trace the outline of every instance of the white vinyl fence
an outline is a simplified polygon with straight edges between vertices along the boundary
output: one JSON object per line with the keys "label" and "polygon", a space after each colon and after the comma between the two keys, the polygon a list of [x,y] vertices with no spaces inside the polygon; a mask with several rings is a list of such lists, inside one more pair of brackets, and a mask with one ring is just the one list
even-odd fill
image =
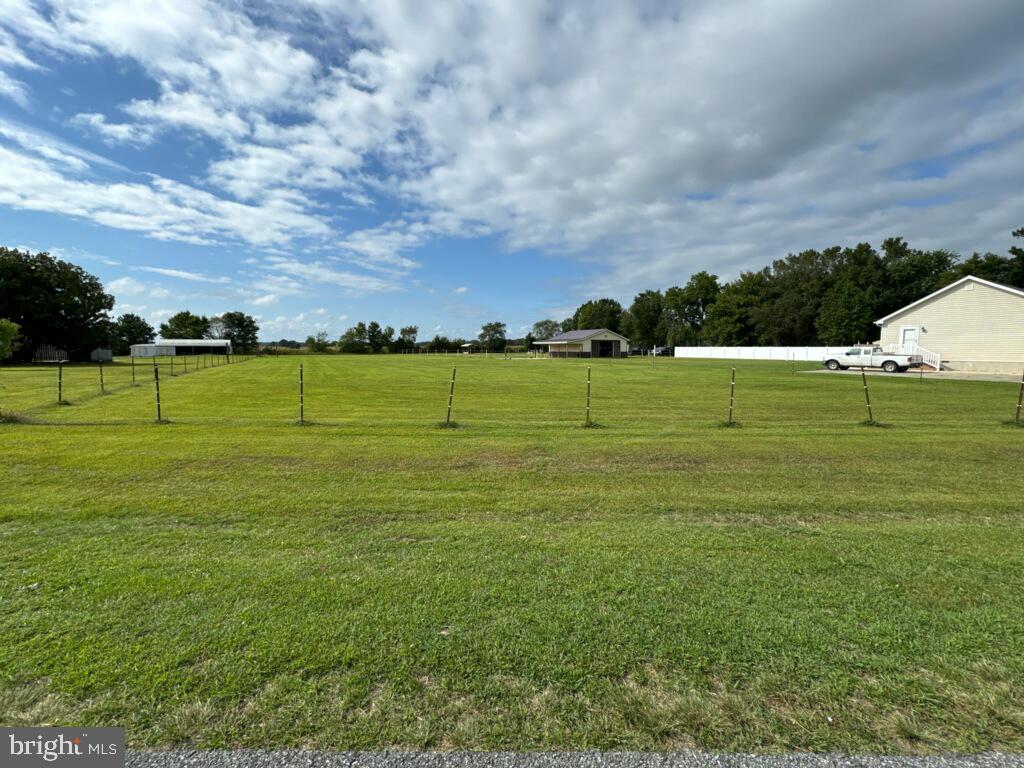
{"label": "white vinyl fence", "polygon": [[674,358],[684,358],[736,359],[811,362],[819,362],[832,355],[842,353],[849,349],[850,345],[840,346],[794,347],[758,346],[730,347],[720,346],[698,346],[674,347]]}

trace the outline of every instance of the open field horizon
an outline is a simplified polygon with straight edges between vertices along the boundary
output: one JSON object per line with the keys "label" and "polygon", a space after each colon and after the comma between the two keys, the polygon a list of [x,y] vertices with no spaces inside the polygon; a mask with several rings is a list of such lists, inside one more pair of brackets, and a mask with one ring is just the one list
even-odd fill
{"label": "open field horizon", "polygon": [[[95,366],[65,367],[66,406],[57,406],[55,375],[45,369],[0,368],[0,407],[33,422],[0,425],[3,454],[0,528],[5,554],[0,581],[0,720],[126,726],[133,746],[538,749],[668,749],[911,752],[1024,750],[1024,430],[1010,426],[1017,387],[1009,383],[870,378],[875,417],[885,428],[867,427],[859,378],[802,375],[790,365],[734,361],[546,360],[394,355],[263,358],[160,380],[165,424],[156,425],[151,378],[132,388],[123,364],[106,367],[111,394],[100,395]],[[730,367],[737,368],[736,429],[725,429]],[[442,430],[452,365],[458,366],[453,417],[459,429]],[[587,366],[592,367],[594,429],[582,429]],[[306,427],[298,427],[298,364],[304,365]]]}

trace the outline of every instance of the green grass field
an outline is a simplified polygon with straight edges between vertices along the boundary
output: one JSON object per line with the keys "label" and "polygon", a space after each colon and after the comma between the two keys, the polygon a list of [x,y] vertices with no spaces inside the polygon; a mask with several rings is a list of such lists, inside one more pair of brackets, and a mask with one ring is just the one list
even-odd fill
{"label": "green grass field", "polygon": [[[161,377],[164,424],[155,424],[151,367],[133,389],[126,365],[106,366],[107,395],[100,395],[95,366],[65,367],[65,405],[58,406],[53,368],[0,368],[0,409],[24,422],[1,424],[0,723],[126,725],[133,746],[530,749],[599,748],[909,752],[1024,750],[1024,430],[1007,425],[1018,393],[1011,383],[869,378],[878,427],[867,426],[858,377],[794,372],[788,364],[738,363],[736,429],[724,429],[730,363],[669,360],[592,361],[594,429],[582,429],[587,361],[460,358],[453,416],[459,429],[442,429],[453,357],[299,357],[295,355]],[[297,426],[298,363],[305,365],[307,427]]]}

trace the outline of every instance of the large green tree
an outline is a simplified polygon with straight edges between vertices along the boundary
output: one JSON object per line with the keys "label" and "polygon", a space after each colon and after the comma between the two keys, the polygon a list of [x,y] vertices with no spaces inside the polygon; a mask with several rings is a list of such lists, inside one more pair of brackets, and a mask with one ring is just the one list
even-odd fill
{"label": "large green tree", "polygon": [[767,269],[756,272],[743,272],[737,280],[725,285],[714,304],[709,307],[702,332],[702,342],[710,345],[733,346],[755,345],[761,343],[754,320],[754,314],[767,298],[769,277]]}
{"label": "large green tree", "polygon": [[760,343],[785,346],[817,343],[816,321],[825,294],[832,285],[835,265],[841,260],[841,249],[834,247],[822,251],[808,250],[774,261],[767,273],[768,278],[765,298],[751,313]]}
{"label": "large green tree", "polygon": [[610,298],[602,298],[595,300],[588,301],[579,307],[573,317],[575,328],[579,330],[604,328],[616,332],[620,331],[620,321],[623,310],[619,302]]}
{"label": "large green tree", "polygon": [[339,349],[342,353],[357,354],[369,352],[368,329],[366,323],[360,322],[346,330],[339,340]]}
{"label": "large green tree", "polygon": [[15,355],[16,359],[30,360],[36,348],[45,344],[66,350],[71,359],[87,359],[92,349],[105,343],[108,333],[109,313],[114,303],[114,297],[107,293],[98,279],[75,265],[55,258],[46,252],[36,253],[0,247],[0,315],[19,325],[22,342]]}
{"label": "large green tree", "polygon": [[114,355],[127,355],[130,351],[130,347],[135,344],[151,343],[155,338],[155,330],[146,320],[136,314],[127,313],[118,317],[111,329],[111,342]]}
{"label": "large green tree", "polygon": [[239,311],[231,311],[222,314],[218,319],[221,329],[221,338],[231,340],[233,352],[249,352],[255,349],[258,343],[259,326],[254,317]]}
{"label": "large green tree", "polygon": [[670,346],[698,344],[708,310],[716,301],[721,290],[717,275],[713,275],[705,271],[700,271],[692,276],[684,287],[675,286],[666,290],[664,297],[663,320],[666,342]]}
{"label": "large green tree", "polygon": [[562,331],[562,324],[554,320],[546,319],[534,323],[530,333],[534,338],[544,340],[560,334]]}
{"label": "large green tree", "polygon": [[504,349],[506,342],[506,324],[499,321],[484,324],[481,328],[478,338],[485,348],[491,351],[500,351]]}
{"label": "large green tree", "polygon": [[891,237],[882,242],[882,262],[886,273],[884,289],[878,309],[881,315],[886,315],[936,290],[943,285],[944,276],[957,265],[957,254],[944,250],[924,251],[911,248],[901,237]]}
{"label": "large green tree", "polygon": [[663,297],[660,291],[646,290],[636,295],[628,311],[629,315],[629,332],[628,337],[632,345],[647,349],[664,344],[664,327],[661,322],[663,305]]}
{"label": "large green tree", "polygon": [[208,317],[194,314],[187,310],[176,313],[159,326],[159,334],[164,339],[201,339],[210,337],[211,329],[211,322]]}

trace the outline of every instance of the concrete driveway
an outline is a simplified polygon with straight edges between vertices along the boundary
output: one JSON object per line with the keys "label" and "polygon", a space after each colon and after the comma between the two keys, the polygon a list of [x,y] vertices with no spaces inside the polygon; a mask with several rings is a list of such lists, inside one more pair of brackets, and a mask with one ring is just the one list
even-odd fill
{"label": "concrete driveway", "polygon": [[[1020,382],[1021,378],[1020,374],[1015,375],[1011,374],[981,373],[958,371],[926,371],[922,374],[915,368],[904,373],[886,373],[878,369],[866,369],[865,371],[868,375],[900,378],[922,378],[930,380],[996,381],[1001,382]],[[839,375],[851,375],[860,376],[860,368],[853,368],[843,371],[831,371],[823,367],[821,369],[800,371],[801,373],[812,374]]]}

